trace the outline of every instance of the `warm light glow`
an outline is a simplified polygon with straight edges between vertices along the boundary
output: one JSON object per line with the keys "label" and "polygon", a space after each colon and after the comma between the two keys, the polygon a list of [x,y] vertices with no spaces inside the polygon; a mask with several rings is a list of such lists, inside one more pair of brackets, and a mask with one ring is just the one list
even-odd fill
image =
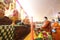
{"label": "warm light glow", "polygon": [[[60,11],[60,4],[59,0],[54,1],[56,0],[18,0],[21,5],[23,8],[27,13],[30,18],[32,16],[33,17],[33,21],[44,21],[44,16],[47,16],[49,19],[50,21],[53,17],[53,14],[55,17],[55,12]],[[51,19],[50,20],[50,18],[51,18]]]}
{"label": "warm light glow", "polygon": [[13,13],[13,10],[6,10],[5,12],[5,16],[11,17]]}
{"label": "warm light glow", "polygon": [[[28,1],[18,0],[19,2],[22,6],[24,8],[22,10],[20,9],[20,5],[16,2],[16,7],[17,9],[20,9],[21,17],[23,19],[25,18],[26,14],[24,13],[24,11],[27,13],[28,16],[29,16],[29,19],[30,19],[30,17],[33,17],[34,16],[34,12],[32,11],[31,6],[30,4],[28,4]],[[37,19],[34,19],[35,22]],[[23,11],[23,10],[25,10]],[[22,1],[23,1],[23,2]],[[26,5],[25,5],[26,4]],[[18,7],[17,7],[18,6]]]}

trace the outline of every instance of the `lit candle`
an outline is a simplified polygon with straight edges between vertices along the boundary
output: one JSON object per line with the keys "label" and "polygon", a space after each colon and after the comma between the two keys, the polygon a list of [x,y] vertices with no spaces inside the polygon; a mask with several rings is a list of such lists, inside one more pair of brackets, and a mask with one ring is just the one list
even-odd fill
{"label": "lit candle", "polygon": [[34,40],[34,34],[33,23],[33,18],[32,16],[30,20],[31,26],[31,40]]}

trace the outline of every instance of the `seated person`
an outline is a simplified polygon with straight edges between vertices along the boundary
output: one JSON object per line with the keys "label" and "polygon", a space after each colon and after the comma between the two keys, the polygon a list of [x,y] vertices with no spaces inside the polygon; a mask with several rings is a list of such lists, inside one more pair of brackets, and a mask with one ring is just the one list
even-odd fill
{"label": "seated person", "polygon": [[52,26],[52,32],[53,40],[60,40],[60,27],[59,22],[54,22]]}
{"label": "seated person", "polygon": [[24,20],[23,19],[24,24],[28,27],[30,27],[30,22],[28,16],[26,16]]}
{"label": "seated person", "polygon": [[1,2],[0,3],[0,25],[8,25],[12,24],[12,22],[8,17],[4,16],[5,7],[4,9],[5,5]]}
{"label": "seated person", "polygon": [[23,19],[24,24],[30,24],[30,22],[28,16],[26,16],[24,20]]}
{"label": "seated person", "polygon": [[13,17],[12,18],[14,25],[23,25],[23,21],[22,23],[21,20],[19,20],[18,16],[19,18],[18,14],[19,14],[18,10],[15,9],[13,12]]}

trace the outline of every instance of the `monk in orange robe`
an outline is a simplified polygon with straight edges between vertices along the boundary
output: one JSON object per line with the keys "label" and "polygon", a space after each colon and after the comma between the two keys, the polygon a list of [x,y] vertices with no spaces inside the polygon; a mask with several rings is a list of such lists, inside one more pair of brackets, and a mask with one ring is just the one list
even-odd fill
{"label": "monk in orange robe", "polygon": [[60,26],[58,22],[54,22],[56,23],[53,23],[52,28],[55,28],[56,30],[55,34],[54,32],[52,32],[53,40],[60,40]]}
{"label": "monk in orange robe", "polygon": [[47,17],[43,17],[46,19],[44,23],[43,24],[42,29],[46,31],[47,32],[51,32],[51,23],[48,19]]}

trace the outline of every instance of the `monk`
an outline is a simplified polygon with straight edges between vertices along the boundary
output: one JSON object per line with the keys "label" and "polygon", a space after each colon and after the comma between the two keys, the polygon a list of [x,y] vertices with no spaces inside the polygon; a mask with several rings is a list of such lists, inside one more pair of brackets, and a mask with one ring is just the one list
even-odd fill
{"label": "monk", "polygon": [[51,34],[51,23],[46,16],[45,18],[44,16],[45,20],[43,24],[42,29],[47,32],[50,32]]}
{"label": "monk", "polygon": [[53,40],[60,40],[60,26],[58,22],[54,22],[52,26],[53,29],[55,29],[55,32],[52,32]]}

